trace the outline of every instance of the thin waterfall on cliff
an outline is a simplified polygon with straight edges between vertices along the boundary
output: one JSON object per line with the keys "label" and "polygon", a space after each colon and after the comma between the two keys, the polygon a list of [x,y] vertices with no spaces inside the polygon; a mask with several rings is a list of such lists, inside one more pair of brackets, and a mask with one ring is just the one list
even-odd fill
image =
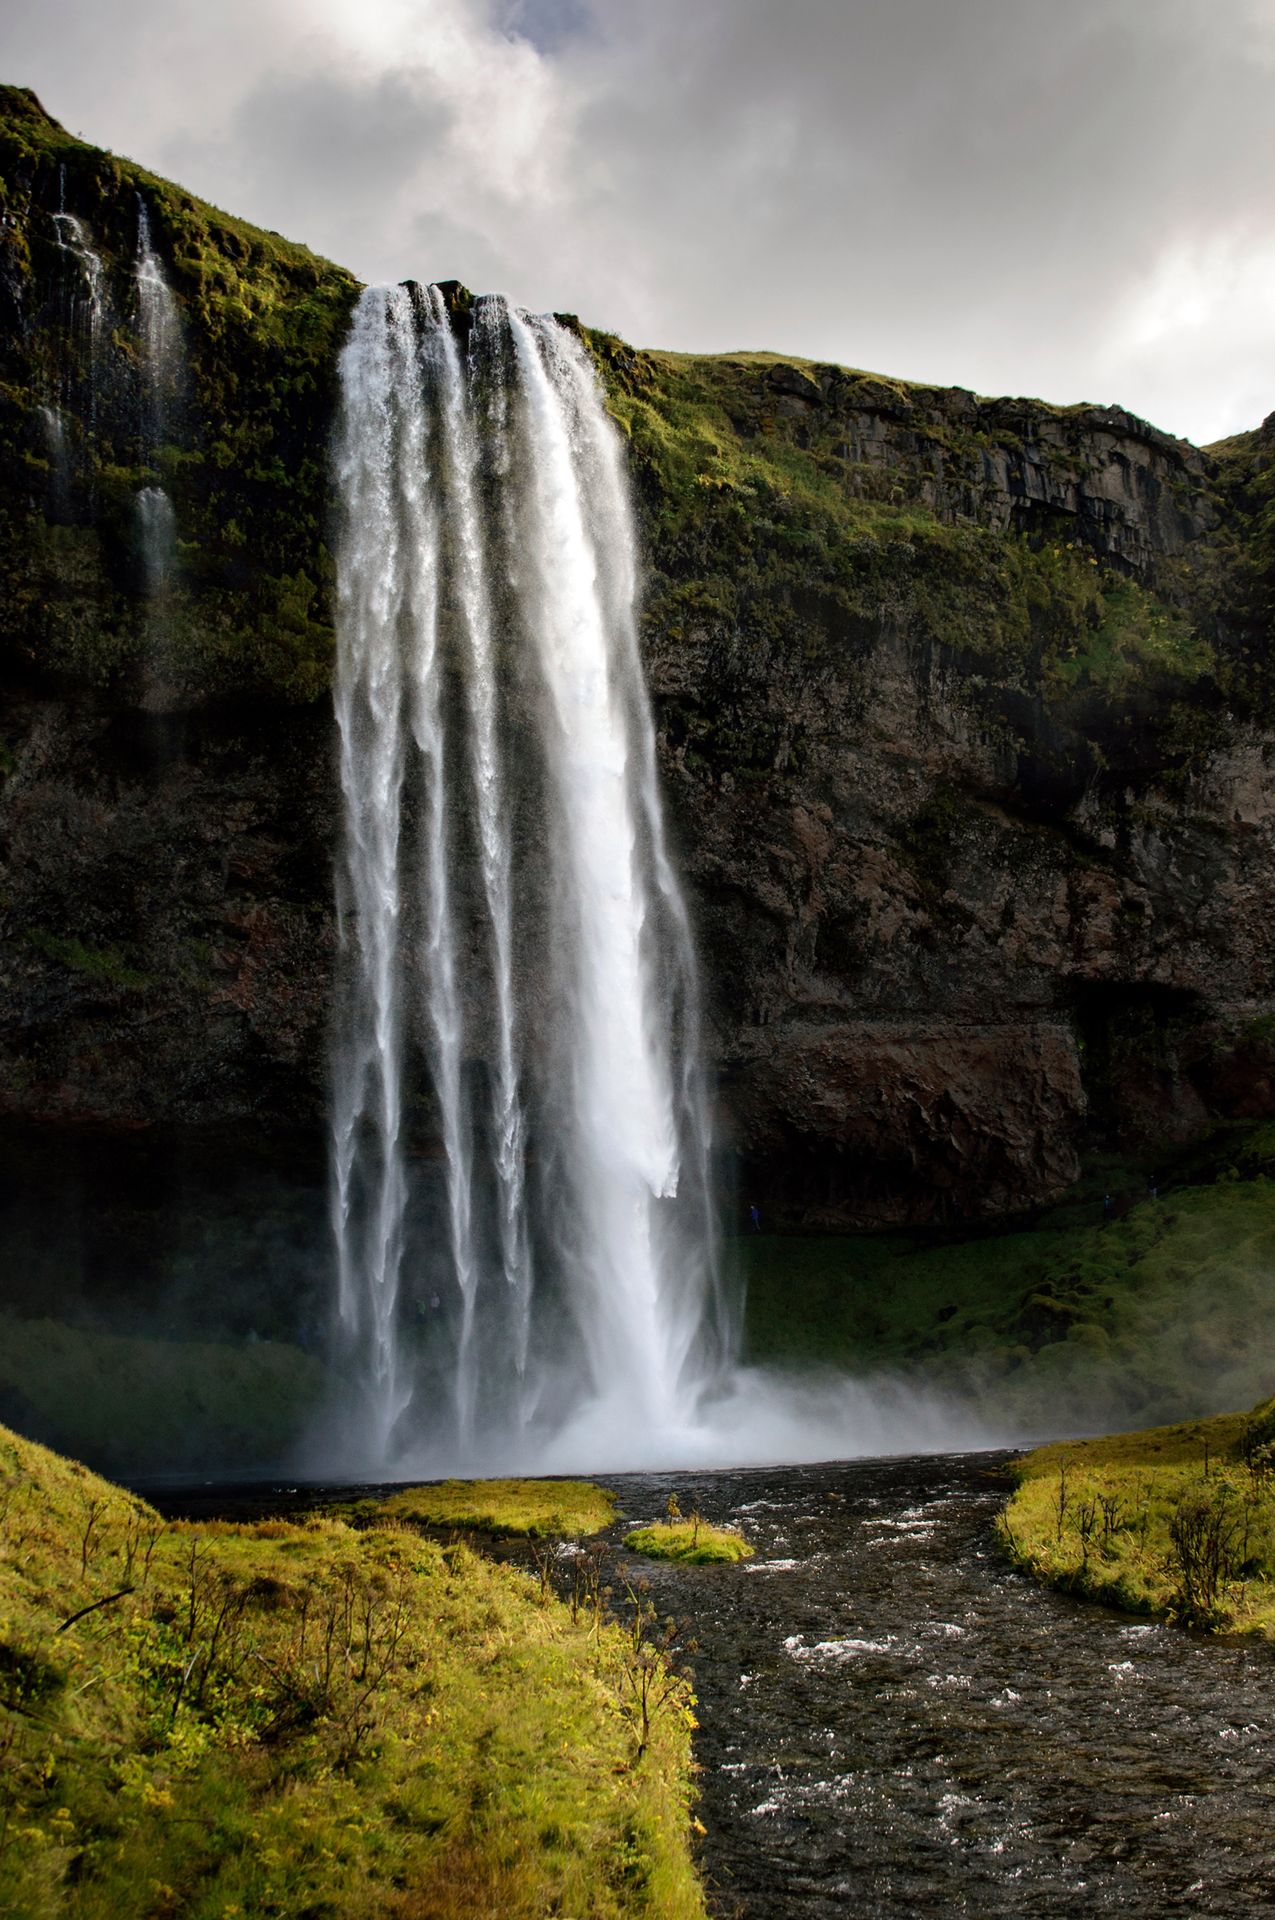
{"label": "thin waterfall on cliff", "polygon": [[[165,438],[170,413],[180,391],[182,376],[182,338],[177,303],[152,242],[149,215],[145,200],[137,195],[137,244],[134,269],[140,354],[139,442],[143,460],[152,464]],[[176,521],[171,501],[163,486],[154,483],[141,488],[137,497],[139,541],[147,593],[153,597],[162,590],[171,575],[176,549]]]}
{"label": "thin waterfall on cliff", "polygon": [[665,843],[650,713],[637,648],[635,543],[621,453],[585,349],[568,329],[489,299],[453,313],[441,288],[365,291],[343,354],[335,466],[339,499],[337,711],[345,833],[338,872],[339,976],[333,1055],[331,1194],[340,1323],[358,1381],[358,1422],[367,1458],[479,1466],[567,1457],[572,1443],[640,1461],[651,1437],[688,1429],[734,1343],[718,1287],[694,958],[686,910]]}
{"label": "thin waterfall on cliff", "polygon": [[92,436],[97,422],[99,374],[108,319],[106,279],[102,261],[94,249],[85,222],[65,208],[65,167],[59,171],[59,210],[52,215],[55,243],[65,262],[60,295],[62,310],[62,346],[58,383],[58,412],[79,417]]}

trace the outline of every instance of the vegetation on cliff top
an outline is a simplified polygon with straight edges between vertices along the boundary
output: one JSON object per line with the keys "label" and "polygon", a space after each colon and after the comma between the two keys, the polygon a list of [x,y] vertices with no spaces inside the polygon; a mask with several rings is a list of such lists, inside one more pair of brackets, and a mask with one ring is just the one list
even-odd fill
{"label": "vegetation on cliff top", "polygon": [[[326,688],[332,649],[326,467],[338,347],[358,288],[351,276],[299,247],[209,207],[174,185],[72,138],[22,89],[0,89],[0,203],[7,354],[0,363],[0,535],[6,554],[7,646],[34,671],[126,692],[150,705],[182,705],[236,692],[307,701]],[[1162,555],[1156,580],[1134,579],[1128,561],[1060,504],[1113,419],[1157,442],[1166,488],[1188,518],[1208,486],[1198,457],[1122,416],[974,396],[756,353],[706,357],[634,351],[612,337],[584,329],[630,447],[652,569],[647,626],[672,644],[696,628],[733,639],[734,656],[773,649],[795,660],[829,656],[851,678],[885,621],[972,675],[1024,683],[1064,708],[1111,710],[1135,679],[1172,706],[1219,670],[1208,622],[1195,607],[1204,578]],[[141,444],[137,398],[139,342],[132,276],[139,194],[183,315],[190,384],[157,449]],[[787,747],[731,693],[744,668],[724,660],[712,707],[669,687],[662,700],[671,741],[691,766],[727,756],[739,771],[782,772]],[[175,501],[179,570],[157,619],[140,594],[136,491],[160,481]],[[83,221],[105,267],[106,314],[95,358],[74,310],[76,265],[58,245],[53,216],[61,206]],[[1008,507],[1004,473],[1027,448],[1053,498]],[[51,409],[61,416],[67,444],[60,456],[50,438]]]}
{"label": "vegetation on cliff top", "polygon": [[659,692],[670,740],[690,772],[781,775],[800,760],[801,742],[780,740],[782,721],[749,724],[748,682],[761,667],[775,675],[827,665],[852,686],[886,629],[958,671],[965,697],[998,713],[1006,687],[1029,693],[1078,734],[1118,733],[1132,688],[1153,700],[1172,759],[1191,758],[1204,743],[1204,714],[1236,676],[1217,646],[1217,580],[1179,555],[1157,554],[1153,571],[1121,549],[1119,521],[1075,512],[1074,502],[1101,464],[1100,441],[1116,430],[1144,440],[1163,475],[1154,482],[1182,527],[1209,519],[1207,479],[1199,456],[1123,415],[1019,401],[998,401],[755,353],[706,357],[633,351],[606,335],[593,336],[616,416],[628,437],[650,560],[645,622],[653,653],[673,656],[679,640],[701,636],[714,663],[705,690],[684,685],[673,668]]}
{"label": "vegetation on cliff top", "polygon": [[1134,1612],[1160,1614],[1190,1626],[1275,1634],[1275,1400],[1267,1400],[1251,1413],[1039,1448],[1014,1465],[1019,1487],[998,1521],[1002,1541],[1017,1564],[1048,1584]]}
{"label": "vegetation on cliff top", "polygon": [[[624,1631],[595,1608],[573,1613],[521,1572],[386,1523],[358,1533],[335,1518],[242,1525],[165,1523],[147,1504],[0,1428],[0,1909],[32,1920],[302,1913],[439,1920],[473,1913],[689,1916],[704,1912],[688,1852],[691,1696],[637,1627]],[[659,1676],[659,1711],[650,1711],[651,1675]]]}

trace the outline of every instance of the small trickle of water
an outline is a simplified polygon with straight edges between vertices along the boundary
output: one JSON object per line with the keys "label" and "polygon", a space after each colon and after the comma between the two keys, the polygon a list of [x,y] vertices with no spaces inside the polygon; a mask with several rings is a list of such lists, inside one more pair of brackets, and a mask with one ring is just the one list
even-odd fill
{"label": "small trickle of water", "polygon": [[146,594],[150,598],[158,597],[168,585],[174,569],[176,556],[176,519],[171,501],[162,487],[149,486],[140,490],[136,497],[139,545]]}
{"label": "small trickle of water", "polygon": [[86,223],[65,208],[65,167],[59,170],[59,209],[52,216],[55,243],[65,262],[60,293],[62,348],[57,394],[62,411],[77,411],[91,436],[96,429],[101,362],[108,317],[106,278],[102,261],[93,247]]}
{"label": "small trickle of water", "polygon": [[[139,435],[142,458],[153,466],[171,426],[171,413],[181,391],[183,375],[183,343],[178,307],[152,240],[149,213],[141,194],[137,195],[137,242],[134,271],[140,349],[140,396]],[[143,487],[137,495],[139,546],[145,595],[152,603],[167,590],[177,567],[177,521],[172,501],[162,486],[154,484]]]}
{"label": "small trickle of water", "polygon": [[145,453],[150,457],[163,441],[169,413],[181,386],[183,353],[178,306],[152,241],[149,213],[145,201],[137,195],[137,246],[134,271],[141,356],[142,398],[141,436]]}
{"label": "small trickle of water", "polygon": [[68,511],[71,482],[71,465],[64,418],[59,408],[42,404],[37,410],[43,431],[49,468],[49,504],[55,517],[60,518]]}

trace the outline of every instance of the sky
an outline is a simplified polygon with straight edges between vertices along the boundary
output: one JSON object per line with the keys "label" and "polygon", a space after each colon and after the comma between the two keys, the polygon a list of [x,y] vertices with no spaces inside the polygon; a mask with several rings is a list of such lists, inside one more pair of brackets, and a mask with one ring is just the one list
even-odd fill
{"label": "sky", "polygon": [[1275,404],[1275,0],[44,0],[39,7],[7,0],[0,23],[0,79],[33,87],[57,120],[230,210],[303,241],[369,280],[456,278],[538,310],[570,310],[641,345],[702,351],[761,348],[991,393],[1122,405],[1200,444],[1257,424]]}

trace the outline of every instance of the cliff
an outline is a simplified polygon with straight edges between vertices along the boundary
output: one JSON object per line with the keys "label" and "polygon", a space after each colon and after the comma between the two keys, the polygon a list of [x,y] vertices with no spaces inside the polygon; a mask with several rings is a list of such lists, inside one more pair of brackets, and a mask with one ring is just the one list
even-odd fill
{"label": "cliff", "polygon": [[[991,1216],[1041,1203],[1071,1182],[1084,1143],[1157,1146],[1275,1106],[1272,943],[1273,704],[1269,670],[1275,417],[1257,432],[1203,453],[1118,410],[994,400],[752,353],[703,358],[641,352],[584,329],[628,444],[649,568],[643,630],[670,810],[699,920],[724,1131],[740,1147],[746,1193],[775,1221],[823,1226]],[[1,1109],[14,1119],[121,1131],[224,1126],[264,1134],[319,1127],[323,1106],[336,796],[327,690],[332,645],[326,467],[337,352],[356,287],[344,272],[63,133],[28,93],[0,92],[0,701]],[[159,435],[147,435],[134,272],[139,194],[181,312],[184,371]],[[173,505],[176,565],[157,587],[137,496],[160,486]],[[98,308],[65,218],[101,263]]]}

